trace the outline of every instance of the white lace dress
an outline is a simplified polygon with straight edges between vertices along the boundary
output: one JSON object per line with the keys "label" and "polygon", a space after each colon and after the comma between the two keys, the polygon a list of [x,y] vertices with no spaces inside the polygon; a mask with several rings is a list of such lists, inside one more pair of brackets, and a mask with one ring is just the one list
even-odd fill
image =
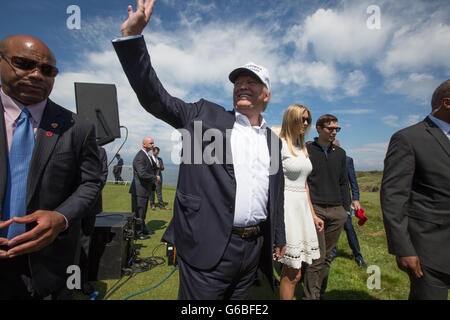
{"label": "white lace dress", "polygon": [[299,269],[303,260],[310,265],[314,259],[318,259],[320,256],[319,246],[315,227],[305,188],[305,183],[308,176],[312,170],[312,164],[299,147],[293,147],[297,157],[291,154],[285,140],[281,139],[283,144],[282,147],[282,163],[285,180],[284,203],[284,214],[286,234],[286,253],[280,262],[294,268]]}

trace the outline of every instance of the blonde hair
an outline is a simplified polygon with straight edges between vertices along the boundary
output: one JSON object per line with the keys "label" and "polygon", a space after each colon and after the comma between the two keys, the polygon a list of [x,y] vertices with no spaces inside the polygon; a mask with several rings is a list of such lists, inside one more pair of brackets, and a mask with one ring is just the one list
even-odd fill
{"label": "blonde hair", "polygon": [[[293,151],[293,146],[299,146],[302,150],[306,157],[308,157],[305,141],[305,133],[310,129],[312,121],[311,113],[309,109],[302,105],[297,104],[293,104],[288,107],[284,113],[283,120],[279,136],[287,141],[288,148],[292,155],[299,156]],[[298,135],[298,126],[304,126],[303,114],[307,111],[309,122],[305,129],[303,134]]]}

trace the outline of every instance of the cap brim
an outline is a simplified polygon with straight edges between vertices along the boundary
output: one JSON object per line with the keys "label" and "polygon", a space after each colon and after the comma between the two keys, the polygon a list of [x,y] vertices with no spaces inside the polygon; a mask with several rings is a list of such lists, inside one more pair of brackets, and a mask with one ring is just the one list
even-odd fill
{"label": "cap brim", "polygon": [[252,75],[262,83],[264,84],[264,83],[260,77],[254,72],[252,70],[245,68],[241,67],[232,71],[229,76],[229,80],[233,83],[235,83],[236,79],[239,75],[243,73],[247,73]]}

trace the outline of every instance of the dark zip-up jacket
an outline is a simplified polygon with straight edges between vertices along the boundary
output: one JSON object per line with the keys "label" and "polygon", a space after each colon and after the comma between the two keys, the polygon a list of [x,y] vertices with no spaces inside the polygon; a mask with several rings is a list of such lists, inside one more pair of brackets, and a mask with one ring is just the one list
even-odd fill
{"label": "dark zip-up jacket", "polygon": [[346,167],[346,154],[343,149],[333,144],[329,147],[326,154],[318,143],[317,138],[315,140],[307,143],[307,149],[312,165],[313,169],[308,178],[308,183],[310,190],[311,201],[313,204],[322,205],[337,206],[342,205],[348,212],[350,208],[347,168]]}

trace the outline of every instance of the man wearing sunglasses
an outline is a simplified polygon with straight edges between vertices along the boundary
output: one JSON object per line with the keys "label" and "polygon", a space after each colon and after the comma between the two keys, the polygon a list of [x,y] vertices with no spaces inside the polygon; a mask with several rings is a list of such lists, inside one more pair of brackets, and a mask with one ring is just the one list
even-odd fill
{"label": "man wearing sunglasses", "polygon": [[4,38],[0,43],[0,74],[1,78],[0,97],[0,265],[0,299],[52,299],[71,298],[66,286],[68,267],[74,264],[75,253],[79,238],[81,220],[93,205],[100,190],[100,163],[94,125],[79,118],[74,114],[48,99],[58,72],[54,55],[48,47],[37,38],[25,35],[15,35]]}
{"label": "man wearing sunglasses", "polygon": [[316,129],[319,135],[314,141],[307,144],[307,148],[313,168],[311,173],[308,178],[311,199],[316,215],[325,222],[325,227],[321,232],[317,232],[318,236],[320,252],[320,258],[316,260],[306,268],[304,275],[304,287],[305,299],[312,300],[320,299],[326,285],[326,280],[328,276],[331,263],[331,252],[338,242],[340,234],[347,219],[347,215],[346,211],[350,211],[350,198],[348,186],[348,181],[346,165],[346,155],[345,151],[333,143],[337,134],[341,129],[338,125],[338,120],[334,115],[326,114],[319,117],[316,123]]}

